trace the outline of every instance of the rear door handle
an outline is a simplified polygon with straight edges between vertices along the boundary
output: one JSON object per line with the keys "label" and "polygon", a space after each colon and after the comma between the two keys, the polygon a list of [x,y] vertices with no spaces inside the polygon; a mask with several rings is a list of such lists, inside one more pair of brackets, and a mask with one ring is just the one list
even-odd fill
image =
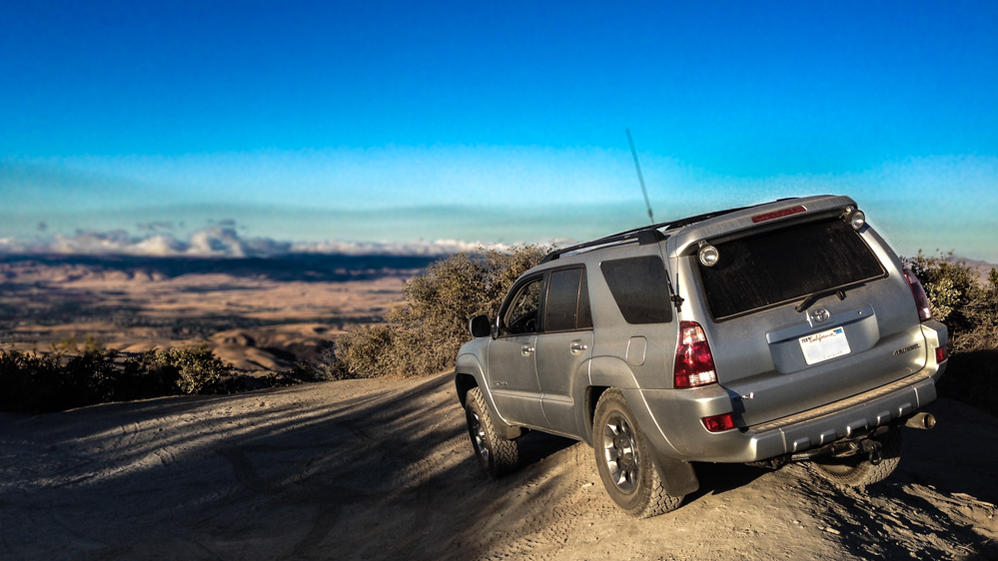
{"label": "rear door handle", "polygon": [[527,344],[525,344],[521,346],[521,353],[523,356],[527,356],[531,354],[535,351],[535,347],[531,345]]}
{"label": "rear door handle", "polygon": [[589,347],[580,340],[576,340],[571,342],[570,347],[570,351],[573,353],[579,353],[585,351]]}

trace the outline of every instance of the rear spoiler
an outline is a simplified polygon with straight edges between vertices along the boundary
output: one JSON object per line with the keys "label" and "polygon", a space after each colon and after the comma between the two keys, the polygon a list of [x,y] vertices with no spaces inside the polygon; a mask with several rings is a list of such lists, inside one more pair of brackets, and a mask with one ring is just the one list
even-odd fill
{"label": "rear spoiler", "polygon": [[793,221],[805,216],[823,215],[836,211],[841,211],[848,207],[856,208],[856,202],[848,196],[822,195],[802,198],[786,199],[767,204],[739,209],[686,226],[670,235],[670,243],[673,255],[682,255],[689,252],[703,240],[710,240],[735,234],[741,231],[759,227],[761,223],[777,223],[787,221]]}

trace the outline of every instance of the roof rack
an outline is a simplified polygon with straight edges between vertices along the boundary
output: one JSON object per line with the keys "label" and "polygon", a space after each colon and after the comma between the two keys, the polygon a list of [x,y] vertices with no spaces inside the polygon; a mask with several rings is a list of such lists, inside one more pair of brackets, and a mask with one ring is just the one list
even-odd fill
{"label": "roof rack", "polygon": [[557,259],[562,255],[568,253],[591,247],[610,244],[616,242],[622,243],[636,240],[642,245],[650,243],[655,243],[666,239],[666,236],[652,226],[622,232],[594,240],[555,250],[549,253],[542,259],[541,263],[545,263]]}
{"label": "roof rack", "polygon": [[[616,243],[623,243],[637,240],[640,245],[662,241],[668,237],[660,230],[677,229],[701,221],[768,203],[734,208],[697,215],[670,221],[648,225],[617,233],[594,240],[555,250],[549,253],[542,259],[541,264],[557,259],[564,254],[592,247]],[[788,200],[788,198],[775,201],[776,202]]]}

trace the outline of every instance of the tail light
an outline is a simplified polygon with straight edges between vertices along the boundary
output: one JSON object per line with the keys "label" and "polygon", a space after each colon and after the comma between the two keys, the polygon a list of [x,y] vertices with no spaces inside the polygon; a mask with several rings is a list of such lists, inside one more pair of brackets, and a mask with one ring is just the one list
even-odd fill
{"label": "tail light", "polygon": [[676,351],[674,373],[674,388],[690,388],[718,382],[711,353],[704,331],[698,323],[689,321],[682,321],[680,324],[679,343]]}
{"label": "tail light", "polygon": [[937,347],[935,350],[936,362],[941,363],[948,359],[948,355],[946,347]]}
{"label": "tail light", "polygon": [[928,298],[920,282],[917,277],[912,271],[909,266],[905,265],[903,269],[903,273],[911,291],[915,301],[920,321],[926,321],[932,318],[931,310]]}
{"label": "tail light", "polygon": [[707,430],[710,432],[721,432],[735,428],[735,424],[732,413],[725,413],[723,414],[710,416],[702,418],[702,422]]}
{"label": "tail light", "polygon": [[806,212],[806,208],[801,205],[753,216],[752,219],[753,223],[757,223],[794,214]]}

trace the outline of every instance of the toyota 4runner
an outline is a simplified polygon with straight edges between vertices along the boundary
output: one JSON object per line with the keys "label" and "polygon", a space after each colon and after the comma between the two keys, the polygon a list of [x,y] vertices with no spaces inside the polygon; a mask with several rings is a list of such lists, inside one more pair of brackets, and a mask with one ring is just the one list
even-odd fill
{"label": "toyota 4runner", "polygon": [[628,513],[644,518],[671,510],[700,485],[690,462],[745,462],[778,467],[788,462],[807,461],[814,472],[840,485],[861,486],[885,479],[899,463],[901,427],[931,428],[935,418],[919,410],[936,398],[935,384],[946,367],[947,328],[931,318],[930,305],[918,280],[870,225],[852,198],[828,195],[780,200],[766,204],[711,213],[640,228],[554,251],[515,282],[494,320],[479,315],[469,322],[474,339],[462,347],[456,361],[456,386],[476,455],[487,474],[497,477],[518,464],[518,437],[528,428],[584,441],[594,448],[598,472],[610,497]]}

